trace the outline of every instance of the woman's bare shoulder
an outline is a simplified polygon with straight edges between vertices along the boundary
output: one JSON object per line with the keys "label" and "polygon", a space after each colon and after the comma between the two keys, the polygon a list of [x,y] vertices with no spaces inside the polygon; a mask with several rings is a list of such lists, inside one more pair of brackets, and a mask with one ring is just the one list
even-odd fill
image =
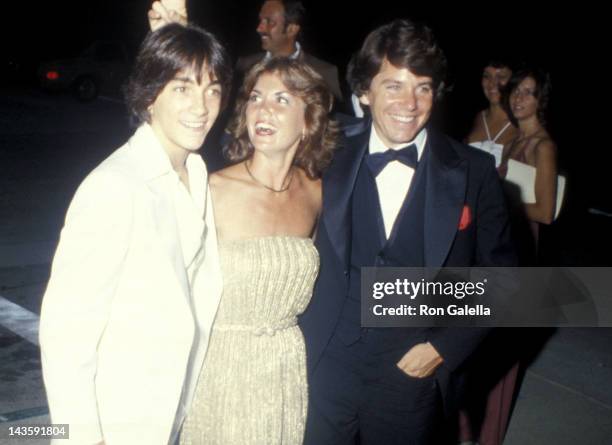
{"label": "woman's bare shoulder", "polygon": [[303,189],[305,198],[311,207],[318,213],[319,210],[322,204],[322,180],[319,178],[310,178],[303,170],[299,169],[298,172]]}
{"label": "woman's bare shoulder", "polygon": [[546,133],[540,138],[536,142],[533,149],[536,155],[555,155],[557,148],[556,144],[552,138]]}
{"label": "woman's bare shoulder", "polygon": [[298,168],[296,174],[299,176],[300,182],[308,193],[320,194],[322,186],[322,182],[321,178],[310,178],[302,168]]}
{"label": "woman's bare shoulder", "polygon": [[243,162],[236,164],[217,171],[211,174],[209,180],[211,186],[215,187],[221,185],[226,185],[233,182],[240,181],[245,179],[245,175]]}
{"label": "woman's bare shoulder", "polygon": [[545,134],[537,143],[537,147],[540,148],[540,147],[544,147],[544,149],[556,149],[556,144],[552,138],[547,134]]}

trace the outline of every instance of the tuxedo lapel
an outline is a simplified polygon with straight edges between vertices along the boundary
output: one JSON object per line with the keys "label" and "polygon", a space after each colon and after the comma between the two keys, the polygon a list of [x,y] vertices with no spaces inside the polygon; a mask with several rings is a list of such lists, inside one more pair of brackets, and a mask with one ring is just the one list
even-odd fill
{"label": "tuxedo lapel", "polygon": [[466,195],[468,167],[467,162],[459,157],[448,140],[433,131],[428,131],[427,150],[430,150],[426,185],[424,243],[425,267],[441,267],[444,263],[456,234]]}
{"label": "tuxedo lapel", "polygon": [[152,129],[148,124],[144,124],[136,132],[129,142],[132,153],[136,160],[135,165],[138,165],[138,173],[146,184],[150,192],[152,216],[160,245],[172,265],[179,284],[186,298],[190,296],[188,279],[176,219],[176,210],[174,206],[174,197],[170,188],[167,174],[172,168],[169,160]]}
{"label": "tuxedo lapel", "polygon": [[323,221],[333,247],[339,258],[347,265],[349,260],[349,250],[351,231],[351,217],[350,208],[351,198],[358,172],[368,146],[370,121],[363,121],[356,125],[344,131],[346,136],[343,148],[338,151],[332,164],[324,177],[323,186]]}
{"label": "tuxedo lapel", "polygon": [[149,189],[154,196],[154,213],[155,225],[158,235],[158,239],[173,268],[178,281],[186,297],[190,296],[188,278],[178,231],[179,230],[176,219],[176,213],[170,192],[164,184],[166,178],[160,177],[149,182]]}

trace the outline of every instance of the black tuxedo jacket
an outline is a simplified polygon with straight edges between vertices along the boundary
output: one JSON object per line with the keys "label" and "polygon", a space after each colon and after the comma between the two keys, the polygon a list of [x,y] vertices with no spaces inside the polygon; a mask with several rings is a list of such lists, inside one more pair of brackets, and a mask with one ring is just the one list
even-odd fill
{"label": "black tuxedo jacket", "polygon": [[[424,267],[513,266],[516,261],[510,238],[508,216],[499,178],[491,155],[457,142],[429,128],[425,150],[429,150],[424,219]],[[305,337],[309,372],[314,370],[337,325],[348,291],[351,253],[351,199],[359,167],[368,150],[371,121],[363,120],[346,129],[344,141],[323,179],[323,208],[318,229],[316,243],[321,259],[320,273],[310,305],[299,320]],[[473,351],[489,330],[478,328],[423,328],[414,330],[419,339],[431,342],[444,359],[443,365],[436,371],[443,387],[448,385],[451,373],[457,369]]]}

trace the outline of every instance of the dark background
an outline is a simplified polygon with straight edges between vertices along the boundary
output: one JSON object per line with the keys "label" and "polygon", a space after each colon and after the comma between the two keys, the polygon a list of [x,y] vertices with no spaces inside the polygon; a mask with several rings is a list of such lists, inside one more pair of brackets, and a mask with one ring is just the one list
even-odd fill
{"label": "dark background", "polygon": [[[337,0],[320,1],[304,0],[309,15],[302,44],[310,52],[337,65],[342,76],[352,53],[359,47],[367,33],[377,26],[400,16],[427,22],[433,29],[448,58],[454,91],[442,105],[443,116],[437,116],[448,132],[460,138],[469,130],[475,112],[485,105],[479,83],[483,62],[492,57],[503,56],[518,60],[530,60],[550,70],[553,74],[554,90],[551,130],[560,144],[569,136],[559,121],[563,119],[559,104],[573,101],[571,79],[575,77],[576,54],[570,52],[575,43],[577,25],[581,23],[574,10],[515,5],[506,7],[489,3],[484,6],[469,5],[449,6],[436,2],[409,2],[382,0],[369,2]],[[147,30],[146,15],[151,0],[105,0],[96,2],[66,0],[49,3],[33,4],[25,2],[9,6],[2,31],[5,35],[2,41],[8,43],[8,58],[18,62],[32,74],[39,61],[76,55],[95,40],[106,39],[121,40],[133,55]],[[213,31],[235,57],[260,50],[258,37],[255,31],[260,1],[220,0],[192,0],[187,2],[191,20]]]}
{"label": "dark background", "polygon": [[[462,136],[470,125],[475,111],[485,105],[479,86],[482,64],[491,57],[504,56],[518,60],[532,60],[553,72],[555,105],[571,100],[571,85],[566,81],[575,76],[576,54],[570,51],[575,45],[577,25],[581,23],[575,12],[557,7],[536,9],[534,5],[497,6],[490,3],[485,6],[465,5],[447,6],[437,2],[408,2],[384,0],[359,2],[342,0],[314,1],[304,0],[309,15],[302,44],[308,51],[337,65],[342,74],[351,55],[360,45],[367,33],[377,26],[400,16],[427,22],[433,29],[448,57],[451,77],[456,88],[444,105],[452,116],[444,120],[453,134]],[[77,54],[95,40],[108,39],[123,41],[133,55],[147,30],[146,13],[151,0],[104,0],[96,2],[66,0],[49,3],[32,4],[27,2],[10,5],[1,32],[5,35],[2,41],[8,44],[8,57],[31,69],[43,60],[53,59]],[[213,31],[235,57],[260,50],[259,40],[255,30],[260,1],[220,0],[192,0],[187,2],[191,20]],[[559,109],[553,109],[553,131],[558,128]]]}
{"label": "dark background", "polygon": [[[596,127],[594,121],[597,109],[593,104],[598,102],[607,84],[601,54],[595,48],[604,37],[606,28],[594,26],[600,13],[584,4],[544,6],[534,3],[478,4],[462,2],[452,7],[439,2],[397,1],[305,1],[309,18],[304,30],[303,45],[306,50],[337,65],[343,78],[347,62],[371,29],[395,18],[406,17],[426,22],[434,31],[449,60],[450,78],[453,89],[435,111],[434,122],[456,139],[462,139],[468,132],[475,115],[486,103],[481,91],[480,76],[484,61],[499,56],[531,61],[551,71],[553,85],[549,129],[558,146],[561,170],[568,176],[567,194],[562,215],[555,225],[557,230],[568,231],[579,246],[585,240],[576,234],[587,237],[602,230],[609,240],[610,218],[593,220],[588,214],[589,207],[612,213],[612,201],[607,183],[609,151],[605,127]],[[78,1],[69,0],[50,3],[16,3],[5,6],[2,42],[8,46],[3,63],[19,67],[19,75],[12,78],[12,82],[35,84],[35,69],[41,61],[76,55],[95,40],[109,39],[122,41],[131,55],[135,53],[148,28],[145,16],[151,0],[124,0]],[[213,31],[226,46],[234,58],[260,50],[259,39],[255,31],[260,1],[216,0],[194,0],[187,3],[192,21]],[[597,230],[592,230],[591,224],[599,225]]]}

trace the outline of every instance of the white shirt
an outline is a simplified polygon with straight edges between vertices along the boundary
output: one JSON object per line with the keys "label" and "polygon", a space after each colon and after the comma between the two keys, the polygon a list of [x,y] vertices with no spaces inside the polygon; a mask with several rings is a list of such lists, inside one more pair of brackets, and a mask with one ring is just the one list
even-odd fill
{"label": "white shirt", "polygon": [[175,211],[177,224],[179,228],[179,234],[185,267],[189,268],[200,249],[203,239],[205,227],[204,218],[205,214],[206,192],[205,166],[200,156],[196,154],[189,154],[186,161],[186,167],[189,179],[189,191],[180,180],[178,174],[173,170],[169,173],[170,181],[172,185],[175,199]]}
{"label": "white shirt", "polygon": [[[405,199],[411,183],[415,170],[412,168],[398,161],[391,161],[387,165],[376,178],[379,199],[385,230],[386,237],[388,240],[400,209]],[[373,124],[370,135],[369,148],[369,154],[386,152],[388,148],[381,140]],[[417,135],[414,140],[406,143],[405,147],[413,143],[417,146],[418,160],[420,160],[427,140],[427,133],[426,129],[422,129]]]}
{"label": "white shirt", "polygon": [[[288,57],[293,60],[295,60],[300,56],[301,50],[301,45],[296,40],[295,44],[296,50],[289,56]],[[272,58],[272,54],[268,51],[267,51],[264,57],[264,61],[266,61]]]}
{"label": "white shirt", "polygon": [[[203,245],[206,234],[205,213],[207,192],[207,178],[206,167],[200,155],[193,153],[188,154],[185,164],[188,174],[189,189],[182,183],[177,173],[173,168],[171,162],[160,143],[150,145],[155,146],[163,153],[157,152],[158,161],[163,167],[164,183],[173,199],[174,210],[183,260],[188,276],[190,289],[192,288],[194,275],[205,254]],[[187,368],[191,370],[194,365],[194,355],[199,346],[202,326],[196,323],[196,332]],[[169,443],[173,445],[177,440],[181,426],[182,416],[176,416]],[[187,395],[184,386],[179,400],[178,409],[185,409]],[[193,314],[195,312],[193,294],[190,290],[190,303]]]}

